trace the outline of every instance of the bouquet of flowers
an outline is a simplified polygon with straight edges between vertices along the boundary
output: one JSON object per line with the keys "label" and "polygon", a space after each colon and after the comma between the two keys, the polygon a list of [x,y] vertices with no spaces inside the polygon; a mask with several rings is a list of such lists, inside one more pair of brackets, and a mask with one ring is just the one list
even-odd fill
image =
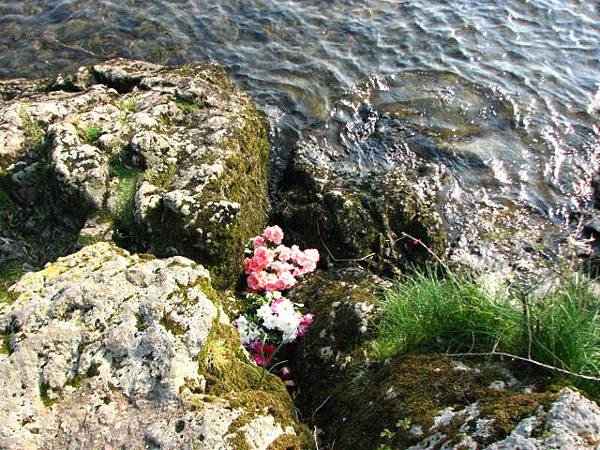
{"label": "bouquet of flowers", "polygon": [[312,314],[304,314],[299,310],[303,305],[297,304],[284,297],[282,292],[294,286],[302,276],[315,270],[319,257],[319,252],[315,249],[300,250],[296,245],[289,247],[282,245],[283,233],[280,227],[275,225],[265,229],[262,235],[251,239],[246,250],[247,256],[244,261],[244,267],[247,278],[248,291],[246,295],[247,304],[245,310],[234,322],[238,330],[244,345],[251,354],[256,363],[264,367],[270,366],[274,355],[281,346],[293,342],[299,337],[305,334],[312,323],[314,318]]}

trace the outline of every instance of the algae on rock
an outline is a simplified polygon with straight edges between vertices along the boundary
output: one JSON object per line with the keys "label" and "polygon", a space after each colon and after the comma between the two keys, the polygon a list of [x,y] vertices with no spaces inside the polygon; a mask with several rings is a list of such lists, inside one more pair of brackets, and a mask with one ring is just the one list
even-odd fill
{"label": "algae on rock", "polygon": [[[337,161],[334,152],[313,140],[305,140],[298,144],[283,184],[281,197],[274,207],[274,219],[285,228],[290,240],[308,245],[317,245],[328,263],[336,267],[359,263],[374,270],[395,273],[399,267],[422,263],[430,259],[431,255],[424,246],[441,256],[446,248],[446,236],[441,218],[436,212],[428,192],[415,183],[411,183],[407,173],[400,170],[387,171],[377,170],[364,171],[359,167]],[[413,245],[413,238],[419,241],[419,245]]]}

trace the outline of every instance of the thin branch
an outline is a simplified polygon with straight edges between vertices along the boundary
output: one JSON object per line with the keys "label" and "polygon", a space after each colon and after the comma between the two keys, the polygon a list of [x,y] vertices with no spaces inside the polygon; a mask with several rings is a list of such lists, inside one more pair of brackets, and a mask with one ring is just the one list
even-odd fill
{"label": "thin branch", "polygon": [[600,382],[600,378],[592,376],[577,373],[536,361],[530,358],[527,358],[503,352],[492,351],[492,352],[459,353],[446,353],[445,356],[452,357],[471,357],[492,356],[505,357],[525,362],[554,371],[578,378],[586,380]]}
{"label": "thin branch", "polygon": [[313,431],[313,436],[315,444],[316,450],[319,450],[319,448],[317,436],[317,428],[315,425]]}
{"label": "thin branch", "polygon": [[329,395],[313,412],[311,416],[312,419],[314,419],[317,412],[328,402],[331,397],[331,395]]}
{"label": "thin branch", "polygon": [[[414,240],[412,241],[418,242],[418,245],[421,245],[428,253],[434,257],[436,261],[450,273],[451,272],[449,268],[433,250],[432,250],[419,239],[405,232],[401,232],[401,236]],[[399,239],[398,239],[394,241],[392,245],[394,245]]]}

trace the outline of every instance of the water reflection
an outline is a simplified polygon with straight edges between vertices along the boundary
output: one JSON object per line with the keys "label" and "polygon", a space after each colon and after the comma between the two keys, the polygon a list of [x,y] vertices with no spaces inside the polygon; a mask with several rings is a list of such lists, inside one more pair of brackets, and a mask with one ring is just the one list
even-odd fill
{"label": "water reflection", "polygon": [[[450,164],[466,190],[478,182],[496,186],[497,195],[526,202],[557,219],[574,209],[581,208],[589,194],[589,175],[596,170],[599,149],[598,136],[600,53],[597,2],[545,0],[446,1],[401,0],[308,0],[184,1],[148,0],[110,1],[85,0],[41,1],[0,1],[0,77],[44,77],[82,64],[122,55],[171,65],[211,58],[226,66],[242,88],[249,90],[272,121],[275,168],[283,166],[292,140],[329,122],[328,139],[332,145],[346,145],[350,152],[359,152],[364,164],[400,164],[407,145]],[[389,90],[375,85],[380,82],[389,85]]]}

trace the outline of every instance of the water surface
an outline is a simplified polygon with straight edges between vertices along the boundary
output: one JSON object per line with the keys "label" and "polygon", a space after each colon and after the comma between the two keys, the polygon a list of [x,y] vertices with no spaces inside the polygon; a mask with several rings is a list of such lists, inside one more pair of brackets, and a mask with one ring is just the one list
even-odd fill
{"label": "water surface", "polygon": [[600,96],[600,12],[596,1],[534,0],[450,0],[446,1],[398,0],[287,0],[207,1],[125,0],[0,1],[0,77],[44,77],[88,63],[119,56],[175,65],[212,58],[225,66],[241,88],[249,90],[273,124],[274,166],[283,166],[294,139],[317,131],[324,140],[359,158],[364,167],[409,164],[411,154],[446,164],[464,192],[529,208],[560,223],[568,222],[573,212],[586,207],[590,198],[590,176],[598,167]]}

